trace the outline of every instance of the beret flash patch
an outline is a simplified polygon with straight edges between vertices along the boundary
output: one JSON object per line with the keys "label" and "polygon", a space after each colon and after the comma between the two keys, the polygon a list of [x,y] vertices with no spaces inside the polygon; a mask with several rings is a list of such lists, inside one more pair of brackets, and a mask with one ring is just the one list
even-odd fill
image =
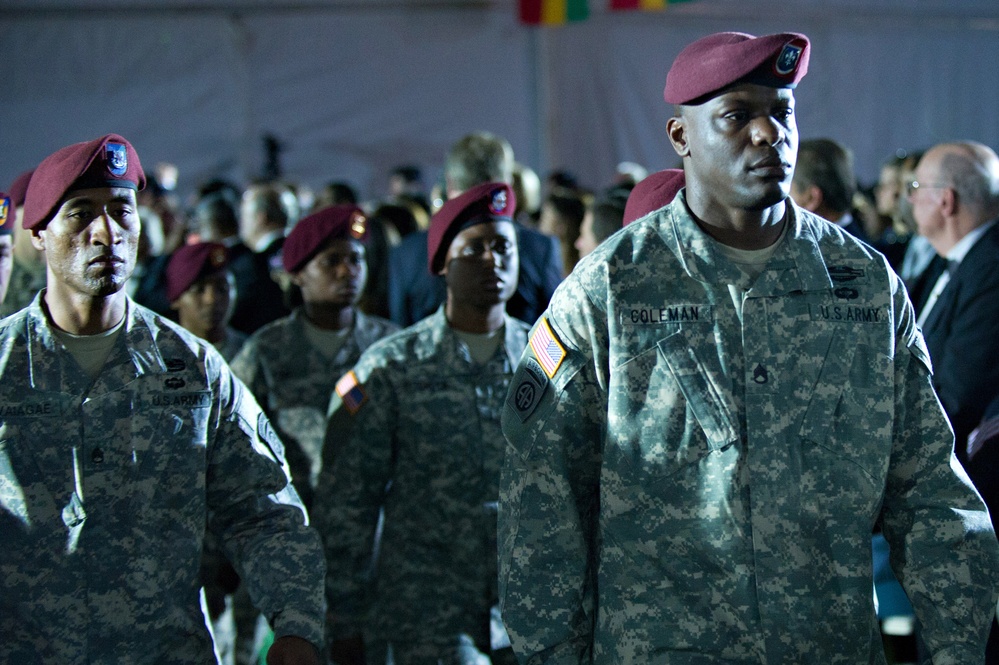
{"label": "beret flash patch", "polygon": [[492,192],[489,207],[490,212],[496,215],[505,215],[508,199],[506,191],[502,188],[498,188]]}
{"label": "beret flash patch", "polygon": [[361,212],[356,211],[352,214],[350,226],[350,233],[353,238],[360,239],[364,237],[367,222],[366,218]]}
{"label": "beret flash patch", "polygon": [[121,177],[125,175],[128,169],[127,151],[125,145],[118,143],[110,142],[105,145],[105,156],[109,172],[116,177]]}
{"label": "beret flash patch", "polygon": [[778,55],[774,63],[774,70],[777,75],[782,76],[790,76],[795,70],[806,45],[804,41],[799,39],[795,39],[786,44]]}

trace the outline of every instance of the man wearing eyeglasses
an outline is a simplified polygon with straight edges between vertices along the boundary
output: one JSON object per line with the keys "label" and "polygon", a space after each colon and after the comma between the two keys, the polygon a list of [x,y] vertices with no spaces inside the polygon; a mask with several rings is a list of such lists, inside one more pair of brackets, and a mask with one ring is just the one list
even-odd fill
{"label": "man wearing eyeglasses", "polygon": [[999,256],[999,158],[991,148],[977,143],[962,142],[938,145],[927,152],[917,167],[914,181],[908,185],[908,195],[919,232],[947,262],[947,269],[934,283],[919,318],[934,367],[933,382],[955,431],[957,457],[967,463],[966,442],[968,435],[978,424],[988,403],[999,393]]}
{"label": "man wearing eyeglasses", "polygon": [[[989,404],[999,396],[999,200],[999,158],[991,148],[972,141],[940,144],[927,151],[918,165],[907,192],[920,235],[925,236],[947,267],[933,284],[919,317],[934,369],[932,381],[955,432],[955,453],[988,503],[994,494],[996,468],[993,450],[977,450],[968,435],[980,424]],[[994,622],[989,642],[989,663],[999,662],[999,630]],[[999,506],[989,505],[994,517]]]}

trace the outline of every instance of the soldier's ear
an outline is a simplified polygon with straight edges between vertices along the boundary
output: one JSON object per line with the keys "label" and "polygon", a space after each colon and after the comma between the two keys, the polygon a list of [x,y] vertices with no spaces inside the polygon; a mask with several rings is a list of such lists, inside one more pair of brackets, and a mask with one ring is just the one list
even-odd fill
{"label": "soldier's ear", "polygon": [[687,120],[680,115],[670,118],[667,122],[666,129],[668,137],[677,155],[681,157],[687,157],[690,153],[687,131]]}
{"label": "soldier's ear", "polygon": [[798,188],[792,180],[792,198],[800,207],[814,213],[822,205],[824,198],[822,191],[817,185],[810,185],[802,189]]}
{"label": "soldier's ear", "polygon": [[30,237],[32,245],[37,251],[45,251],[44,236],[45,228],[34,227],[30,229]]}

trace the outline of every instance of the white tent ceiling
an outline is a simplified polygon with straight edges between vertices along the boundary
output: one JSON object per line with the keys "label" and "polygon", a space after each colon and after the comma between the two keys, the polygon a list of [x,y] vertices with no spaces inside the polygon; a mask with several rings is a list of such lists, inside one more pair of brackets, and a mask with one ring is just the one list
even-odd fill
{"label": "white tent ceiling", "polygon": [[881,162],[898,149],[912,149],[951,139],[975,139],[999,148],[999,4],[991,0],[934,1],[788,0],[784,2],[699,1],[680,4],[660,13],[609,12],[592,0],[589,20],[552,29],[519,25],[513,0],[476,2],[408,0],[270,0],[263,2],[208,0],[0,0],[0,82],[7,93],[0,107],[0,188],[57,147],[115,130],[134,142],[146,166],[167,161],[179,165],[182,191],[211,176],[225,176],[241,182],[259,174],[263,160],[261,136],[272,133],[283,143],[282,164],[288,177],[315,186],[336,178],[351,181],[369,198],[383,193],[387,171],[396,164],[416,161],[434,177],[449,143],[468,131],[485,128],[510,138],[519,160],[544,173],[557,167],[572,170],[592,188],[606,184],[619,161],[630,159],[658,169],[676,164],[662,130],[670,111],[660,97],[666,71],[675,54],[689,41],[717,29],[754,32],[803,31],[814,41],[810,72],[796,91],[801,137],[830,136],[852,147],[861,179],[874,180]]}

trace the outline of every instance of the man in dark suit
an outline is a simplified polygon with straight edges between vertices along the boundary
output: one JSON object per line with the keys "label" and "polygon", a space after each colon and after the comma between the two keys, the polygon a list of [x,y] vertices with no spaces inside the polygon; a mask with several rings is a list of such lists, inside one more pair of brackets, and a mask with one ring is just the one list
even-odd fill
{"label": "man in dark suit", "polygon": [[930,242],[939,256],[947,259],[947,267],[930,289],[917,321],[922,328],[933,366],[933,383],[955,431],[955,442],[958,459],[967,464],[967,437],[980,422],[987,406],[999,393],[999,226],[995,223],[999,212],[999,158],[992,149],[978,143],[963,142],[942,144],[929,149],[920,162],[908,191],[919,233]]}
{"label": "man in dark suit", "polygon": [[[937,251],[918,296],[921,306],[916,310],[933,366],[932,381],[955,432],[955,453],[994,516],[999,481],[995,439],[988,440],[994,433],[999,401],[999,200],[999,158],[991,148],[971,141],[936,145],[923,155],[906,190],[918,231]],[[999,626],[994,619],[986,651],[986,665],[999,665]]]}
{"label": "man in dark suit", "polygon": [[389,312],[391,320],[402,326],[408,326],[434,312],[444,300],[446,288],[443,278],[438,275],[431,275],[427,269],[427,231],[421,230],[406,235],[390,252],[388,275]]}
{"label": "man in dark suit", "polygon": [[[430,274],[427,268],[427,232],[417,232],[408,235],[391,251],[389,274],[389,306],[392,320],[405,327],[434,312],[444,301],[446,289],[440,276]],[[507,304],[507,312],[514,317],[532,324],[547,306],[553,292],[561,281],[561,258],[557,240],[517,223],[516,228],[520,258],[517,290]],[[486,132],[477,132],[465,136],[452,146],[445,163],[445,178],[448,198],[452,199],[475,185],[487,182],[512,183],[514,162],[512,148],[505,139]]]}
{"label": "man in dark suit", "polygon": [[[253,252],[247,257],[240,257],[235,247],[230,253],[238,283],[241,279],[247,282],[243,294],[238,294],[234,313],[230,323],[236,330],[251,334],[265,324],[288,315],[291,310],[285,305],[283,289],[271,276],[281,271],[281,253],[287,228],[291,225],[291,214],[282,199],[283,193],[281,186],[269,184],[253,184],[243,192],[239,216],[239,235],[245,244]],[[240,298],[253,298],[251,302]]]}

